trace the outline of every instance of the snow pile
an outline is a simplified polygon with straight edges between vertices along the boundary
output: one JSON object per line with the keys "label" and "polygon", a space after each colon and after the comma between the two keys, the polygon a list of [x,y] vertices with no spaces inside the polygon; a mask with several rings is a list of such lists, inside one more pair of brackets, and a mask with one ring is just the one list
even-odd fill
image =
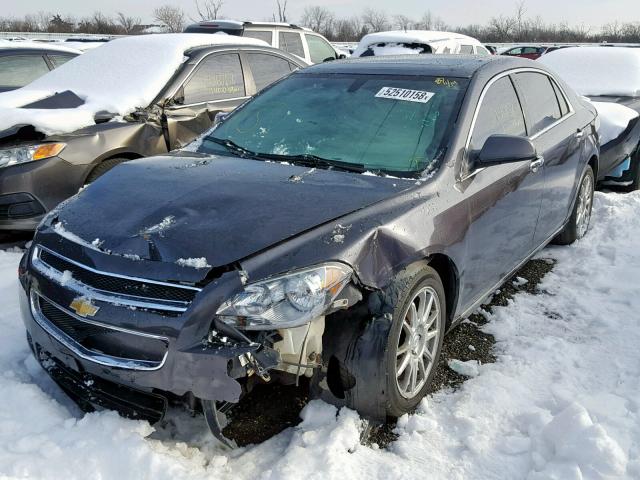
{"label": "snow pile", "polygon": [[388,43],[381,45],[375,45],[371,46],[374,56],[409,55],[414,55],[423,53],[423,47],[416,48],[412,48],[406,45],[408,44],[394,43]]}
{"label": "snow pile", "polygon": [[585,238],[572,247],[552,247],[541,252],[558,260],[554,270],[541,281],[539,295],[520,293],[506,307],[496,307],[485,328],[496,336],[498,363],[482,365],[481,374],[466,381],[457,391],[440,391],[422,402],[417,413],[400,418],[396,431],[400,438],[385,451],[357,443],[363,424],[354,412],[313,401],[302,411],[303,422],[262,444],[225,452],[210,438],[201,418],[174,415],[169,425],[155,432],[145,423],[121,419],[111,411],[82,415],[43,372],[30,354],[18,313],[16,272],[20,254],[0,252],[0,328],[3,334],[0,346],[0,391],[4,393],[0,409],[0,477],[125,480],[142,478],[167,479],[371,479],[528,479],[596,480],[640,478],[640,335],[638,283],[640,256],[636,241],[640,235],[640,191],[628,195],[596,194],[592,229]]}
{"label": "snow pile", "polygon": [[579,94],[587,96],[640,96],[640,49],[636,48],[615,47],[576,47],[556,50],[540,57],[538,61],[554,70]]}
{"label": "snow pile", "polygon": [[639,116],[638,112],[621,104],[606,102],[592,102],[598,111],[599,121],[598,132],[600,139],[600,144],[603,145],[615,139],[628,128],[630,121]]}
{"label": "snow pile", "polygon": [[[148,107],[184,61],[186,51],[194,47],[214,45],[268,45],[259,40],[222,34],[157,34],[126,37],[111,41],[76,58],[20,89],[0,94],[0,131],[21,124],[31,124],[45,134],[66,133],[94,124],[94,115],[102,111],[124,116],[138,108]],[[24,109],[19,107],[69,89],[86,102],[77,108],[61,109]]]}
{"label": "snow pile", "polygon": [[456,359],[451,359],[448,363],[449,368],[460,375],[471,377],[475,377],[479,375],[479,362],[475,360],[465,361],[467,362]]}

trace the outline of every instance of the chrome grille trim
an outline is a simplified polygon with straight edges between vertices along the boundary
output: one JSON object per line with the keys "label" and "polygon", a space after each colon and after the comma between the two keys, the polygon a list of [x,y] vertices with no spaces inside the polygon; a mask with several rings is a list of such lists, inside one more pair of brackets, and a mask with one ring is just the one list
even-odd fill
{"label": "chrome grille trim", "polygon": [[63,279],[63,272],[56,269],[41,259],[41,252],[45,251],[50,254],[77,267],[98,275],[157,285],[196,292],[201,292],[200,288],[124,275],[98,270],[64,256],[41,245],[35,245],[31,258],[31,264],[39,272],[60,285],[86,295],[96,300],[120,306],[131,307],[182,313],[186,311],[191,302],[139,296],[113,292],[98,289],[74,279],[69,285]]}
{"label": "chrome grille trim", "polygon": [[[166,337],[129,330],[93,321],[80,317],[31,288],[29,296],[31,312],[36,323],[57,341],[69,349],[80,358],[102,365],[110,367],[133,370],[152,371],[162,368],[166,361],[168,354],[169,341]],[[66,314],[79,321],[107,329],[143,337],[151,338],[163,341],[168,345],[161,362],[114,357],[90,350],[84,347],[54,325],[42,314],[39,305],[39,296]]]}

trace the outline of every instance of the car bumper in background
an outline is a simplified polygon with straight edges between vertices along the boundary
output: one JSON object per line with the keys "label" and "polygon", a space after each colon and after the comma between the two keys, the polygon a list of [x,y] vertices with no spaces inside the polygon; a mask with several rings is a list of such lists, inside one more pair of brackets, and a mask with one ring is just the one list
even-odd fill
{"label": "car bumper in background", "polygon": [[57,157],[53,157],[48,159],[7,167],[0,169],[0,230],[34,230],[46,212],[52,209],[62,201],[77,193],[83,184],[87,169],[87,165],[77,166],[73,165]]}

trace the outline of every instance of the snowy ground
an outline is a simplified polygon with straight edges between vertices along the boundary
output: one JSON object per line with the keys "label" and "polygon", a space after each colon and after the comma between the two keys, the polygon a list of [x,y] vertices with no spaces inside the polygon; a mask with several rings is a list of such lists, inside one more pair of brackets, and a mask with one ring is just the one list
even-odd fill
{"label": "snowy ground", "polygon": [[361,423],[356,413],[314,401],[304,409],[302,423],[259,445],[224,453],[208,436],[200,421],[179,417],[174,428],[154,433],[149,424],[121,419],[108,411],[82,417],[40,369],[29,353],[15,298],[18,253],[0,252],[0,330],[0,390],[4,396],[0,408],[0,478],[103,479],[165,479],[244,478],[327,479],[333,478],[508,479],[561,479],[640,478],[640,267],[640,191],[630,195],[597,194],[592,230],[585,239],[572,247],[548,248],[541,255],[557,259],[556,268],[541,281],[539,295],[519,294],[508,306],[495,308],[485,329],[496,337],[497,363],[482,365],[457,391],[441,391],[424,401],[416,414],[399,419],[397,432],[400,437],[385,450],[359,445]]}

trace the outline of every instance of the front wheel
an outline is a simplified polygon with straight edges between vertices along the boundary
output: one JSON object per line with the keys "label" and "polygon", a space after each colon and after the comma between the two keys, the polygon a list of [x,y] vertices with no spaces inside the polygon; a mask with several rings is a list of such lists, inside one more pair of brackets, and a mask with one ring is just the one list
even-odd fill
{"label": "front wheel", "polygon": [[388,337],[386,365],[387,389],[387,416],[398,417],[413,410],[425,395],[434,376],[442,346],[445,328],[446,306],[444,289],[440,278],[435,270],[428,266],[422,266],[411,272],[405,271],[394,283],[385,296],[386,301],[390,308],[392,316],[392,322]]}
{"label": "front wheel", "polygon": [[561,245],[569,245],[582,238],[588,230],[591,217],[593,203],[595,180],[593,171],[591,167],[587,166],[584,172],[579,185],[578,195],[570,219],[558,236],[554,239],[554,243]]}

